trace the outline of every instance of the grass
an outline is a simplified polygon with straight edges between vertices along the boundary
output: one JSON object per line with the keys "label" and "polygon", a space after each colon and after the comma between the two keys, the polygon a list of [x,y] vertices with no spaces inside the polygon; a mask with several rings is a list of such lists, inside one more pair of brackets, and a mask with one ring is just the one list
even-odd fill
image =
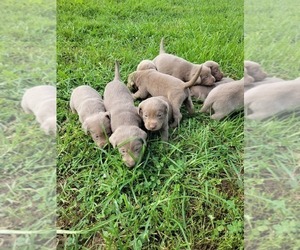
{"label": "grass", "polygon": [[[276,118],[261,122],[245,121],[245,158],[244,162],[245,170],[245,249],[298,249],[299,243],[299,193],[299,177],[300,149],[298,128],[300,123],[299,112],[281,119]],[[262,2],[250,1],[245,1],[245,58],[260,62],[265,70],[272,75],[286,79],[293,79],[299,76],[299,66],[298,59],[300,54],[298,48],[300,44],[299,35],[299,29],[295,28],[294,24],[300,21],[293,1],[285,1],[284,7],[280,1],[272,1],[266,0]]]}
{"label": "grass", "polygon": [[147,1],[72,1],[60,0],[57,7],[57,42],[58,118],[60,129],[57,139],[57,173],[59,249],[243,249],[243,113],[237,113],[220,122],[210,120],[208,116],[198,113],[202,103],[194,101],[197,113],[190,118],[183,107],[183,118],[181,127],[170,131],[170,143],[161,142],[154,134],[149,136],[145,154],[140,164],[133,169],[129,169],[123,164],[117,151],[110,146],[105,149],[98,149],[89,137],[84,135],[77,116],[70,112],[68,104],[72,88],[84,84],[90,85],[103,94],[105,86],[113,77],[114,60],[120,60],[122,78],[125,83],[128,76],[142,59],[153,59],[158,53],[160,38],[165,37],[166,50],[191,61],[200,63],[207,60],[218,61],[226,75],[237,79],[243,76],[243,5],[241,1],[213,1],[199,5],[196,0],[167,2]]}
{"label": "grass", "polygon": [[3,0],[0,4],[1,9],[5,10],[1,16],[2,24],[1,29],[0,52],[0,106],[1,110],[0,119],[0,203],[1,210],[0,217],[1,222],[0,237],[0,249],[48,249],[52,247],[55,239],[55,212],[56,204],[55,193],[56,175],[54,166],[56,153],[54,138],[48,138],[43,134],[33,116],[25,114],[21,109],[20,102],[24,91],[30,87],[42,84],[54,84],[56,75],[55,68],[55,6],[47,1],[15,1]]}

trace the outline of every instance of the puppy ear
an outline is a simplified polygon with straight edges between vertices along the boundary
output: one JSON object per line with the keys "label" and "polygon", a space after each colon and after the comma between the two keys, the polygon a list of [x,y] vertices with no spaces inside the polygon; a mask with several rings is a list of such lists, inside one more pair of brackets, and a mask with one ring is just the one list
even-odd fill
{"label": "puppy ear", "polygon": [[109,141],[112,145],[114,149],[117,145],[118,143],[116,132],[115,132],[109,137]]}
{"label": "puppy ear", "polygon": [[138,106],[137,111],[138,113],[142,118],[143,114],[142,108],[142,104],[141,102]]}
{"label": "puppy ear", "polygon": [[169,105],[165,102],[164,101],[165,110],[165,114],[168,114],[169,112]]}
{"label": "puppy ear", "polygon": [[144,130],[140,129],[139,130],[139,135],[141,138],[143,142],[143,144],[147,145],[146,144],[147,134]]}
{"label": "puppy ear", "polygon": [[111,119],[111,115],[109,111],[107,111],[104,113],[106,117],[110,120]]}
{"label": "puppy ear", "polygon": [[82,126],[82,128],[87,136],[89,129],[89,122],[87,118],[83,123]]}

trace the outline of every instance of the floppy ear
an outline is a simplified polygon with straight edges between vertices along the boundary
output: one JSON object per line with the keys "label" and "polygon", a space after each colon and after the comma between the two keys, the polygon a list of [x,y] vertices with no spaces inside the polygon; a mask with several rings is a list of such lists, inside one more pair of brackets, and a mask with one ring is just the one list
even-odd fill
{"label": "floppy ear", "polygon": [[143,141],[144,142],[142,143],[146,145],[147,133],[143,130],[139,128],[139,135]]}
{"label": "floppy ear", "polygon": [[165,114],[168,114],[169,112],[169,106],[164,100]]}
{"label": "floppy ear", "polygon": [[115,132],[109,137],[109,141],[112,145],[114,149],[117,145],[118,143],[116,132]]}
{"label": "floppy ear", "polygon": [[138,106],[137,111],[138,113],[142,118],[143,114],[142,108],[142,104],[141,102]]}
{"label": "floppy ear", "polygon": [[89,122],[88,118],[83,122],[82,127],[82,128],[87,136],[89,129]]}
{"label": "floppy ear", "polygon": [[111,119],[111,115],[109,111],[107,111],[104,113],[106,117],[110,120]]}

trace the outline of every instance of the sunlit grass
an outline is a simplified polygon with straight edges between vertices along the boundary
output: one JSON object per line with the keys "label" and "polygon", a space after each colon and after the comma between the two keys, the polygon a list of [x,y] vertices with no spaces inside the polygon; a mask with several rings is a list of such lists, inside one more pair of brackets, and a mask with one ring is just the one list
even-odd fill
{"label": "sunlit grass", "polygon": [[183,118],[180,128],[170,131],[170,140],[167,144],[154,135],[149,136],[145,153],[142,162],[133,169],[128,169],[122,162],[117,150],[109,146],[102,150],[98,149],[89,137],[84,135],[77,116],[70,113],[68,103],[72,89],[82,84],[89,84],[102,94],[106,83],[112,80],[115,59],[120,60],[122,80],[126,83],[128,74],[135,70],[138,63],[144,59],[152,59],[158,54],[160,38],[165,37],[166,50],[194,62],[200,63],[206,60],[214,60],[219,62],[225,74],[237,79],[243,75],[243,7],[241,1],[213,1],[209,3],[203,3],[193,0],[183,2],[177,1],[170,3],[151,0],[118,2],[104,1],[91,1],[87,3],[64,1],[58,2],[58,118],[61,128],[58,138],[58,227],[62,231],[59,237],[61,249],[78,249],[83,247],[93,249],[242,249],[243,243],[243,113],[238,113],[220,122],[210,120],[209,116],[199,113],[201,103],[195,101],[196,114],[190,117],[182,107]]}

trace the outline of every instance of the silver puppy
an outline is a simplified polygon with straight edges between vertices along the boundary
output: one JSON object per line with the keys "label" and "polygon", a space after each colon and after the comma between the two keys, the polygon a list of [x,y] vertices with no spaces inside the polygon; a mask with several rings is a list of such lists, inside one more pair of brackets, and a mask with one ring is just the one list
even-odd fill
{"label": "silver puppy", "polygon": [[107,137],[111,134],[110,117],[108,112],[106,112],[101,95],[97,91],[91,87],[86,85],[82,85],[74,89],[72,92],[70,100],[70,107],[73,113],[77,113],[79,115],[79,119],[82,124],[82,127],[86,134],[89,132],[92,138],[96,144],[100,147],[104,147],[107,143]]}
{"label": "silver puppy", "polygon": [[133,167],[139,160],[142,156],[143,145],[145,145],[147,136],[146,132],[140,128],[142,121],[137,111],[137,109],[134,105],[134,101],[132,96],[130,92],[126,86],[121,80],[119,69],[119,64],[117,61],[115,64],[115,75],[114,80],[108,83],[105,88],[104,93],[104,103],[106,110],[110,112],[112,133],[109,140],[113,147],[118,147],[118,148],[123,160],[128,167]]}
{"label": "silver puppy", "polygon": [[234,79],[226,77],[224,78],[222,78],[222,80],[215,83],[214,85],[210,86],[197,85],[190,87],[191,96],[203,102],[205,100],[212,89],[221,84],[222,84],[234,81]]}
{"label": "silver puppy", "polygon": [[203,66],[199,66],[198,70],[192,79],[188,82],[184,82],[177,78],[170,75],[164,74],[152,69],[148,70],[136,71],[130,74],[128,78],[128,88],[133,90],[138,89],[133,95],[136,100],[137,98],[146,99],[148,95],[155,96],[163,96],[167,98],[171,104],[173,113],[174,122],[170,126],[173,128],[179,125],[182,115],[180,112],[180,107],[182,106],[183,102],[191,115],[194,111],[194,107],[190,96],[190,92],[189,87],[193,86],[198,78]]}
{"label": "silver puppy", "polygon": [[249,84],[249,81],[252,81],[252,78],[246,78],[244,77],[240,80],[221,84],[216,87],[210,92],[205,100],[200,112],[210,112],[211,108],[215,113],[211,116],[212,119],[219,120],[223,118],[235,110],[243,107],[244,101],[244,85]]}
{"label": "silver puppy", "polygon": [[22,98],[21,106],[25,112],[29,114],[32,113],[35,115],[37,121],[40,125],[41,128],[47,135],[52,134],[56,135],[56,89],[54,86],[46,85],[39,85],[41,86],[36,86],[26,90]]}
{"label": "silver puppy", "polygon": [[163,38],[160,44],[160,51],[159,56],[155,57],[153,61],[158,71],[162,73],[168,74],[180,79],[185,82],[190,81],[202,65],[202,70],[200,75],[196,80],[195,85],[204,85],[209,86],[213,85],[216,80],[212,75],[211,69],[203,64],[194,64],[184,59],[174,55],[166,53],[163,46]]}
{"label": "silver puppy", "polygon": [[168,141],[169,134],[168,131],[169,127],[169,123],[172,119],[172,113],[173,113],[171,104],[166,97],[162,96],[158,96],[156,97],[151,97],[143,101],[139,104],[138,109],[139,114],[143,120],[145,126],[147,130],[152,131],[159,131],[161,132],[162,140],[164,141]]}
{"label": "silver puppy", "polygon": [[265,84],[261,85],[249,90],[245,94],[245,104],[246,118],[256,120],[263,120],[278,114],[291,111],[300,107],[300,78],[296,78],[298,79],[288,81]]}

